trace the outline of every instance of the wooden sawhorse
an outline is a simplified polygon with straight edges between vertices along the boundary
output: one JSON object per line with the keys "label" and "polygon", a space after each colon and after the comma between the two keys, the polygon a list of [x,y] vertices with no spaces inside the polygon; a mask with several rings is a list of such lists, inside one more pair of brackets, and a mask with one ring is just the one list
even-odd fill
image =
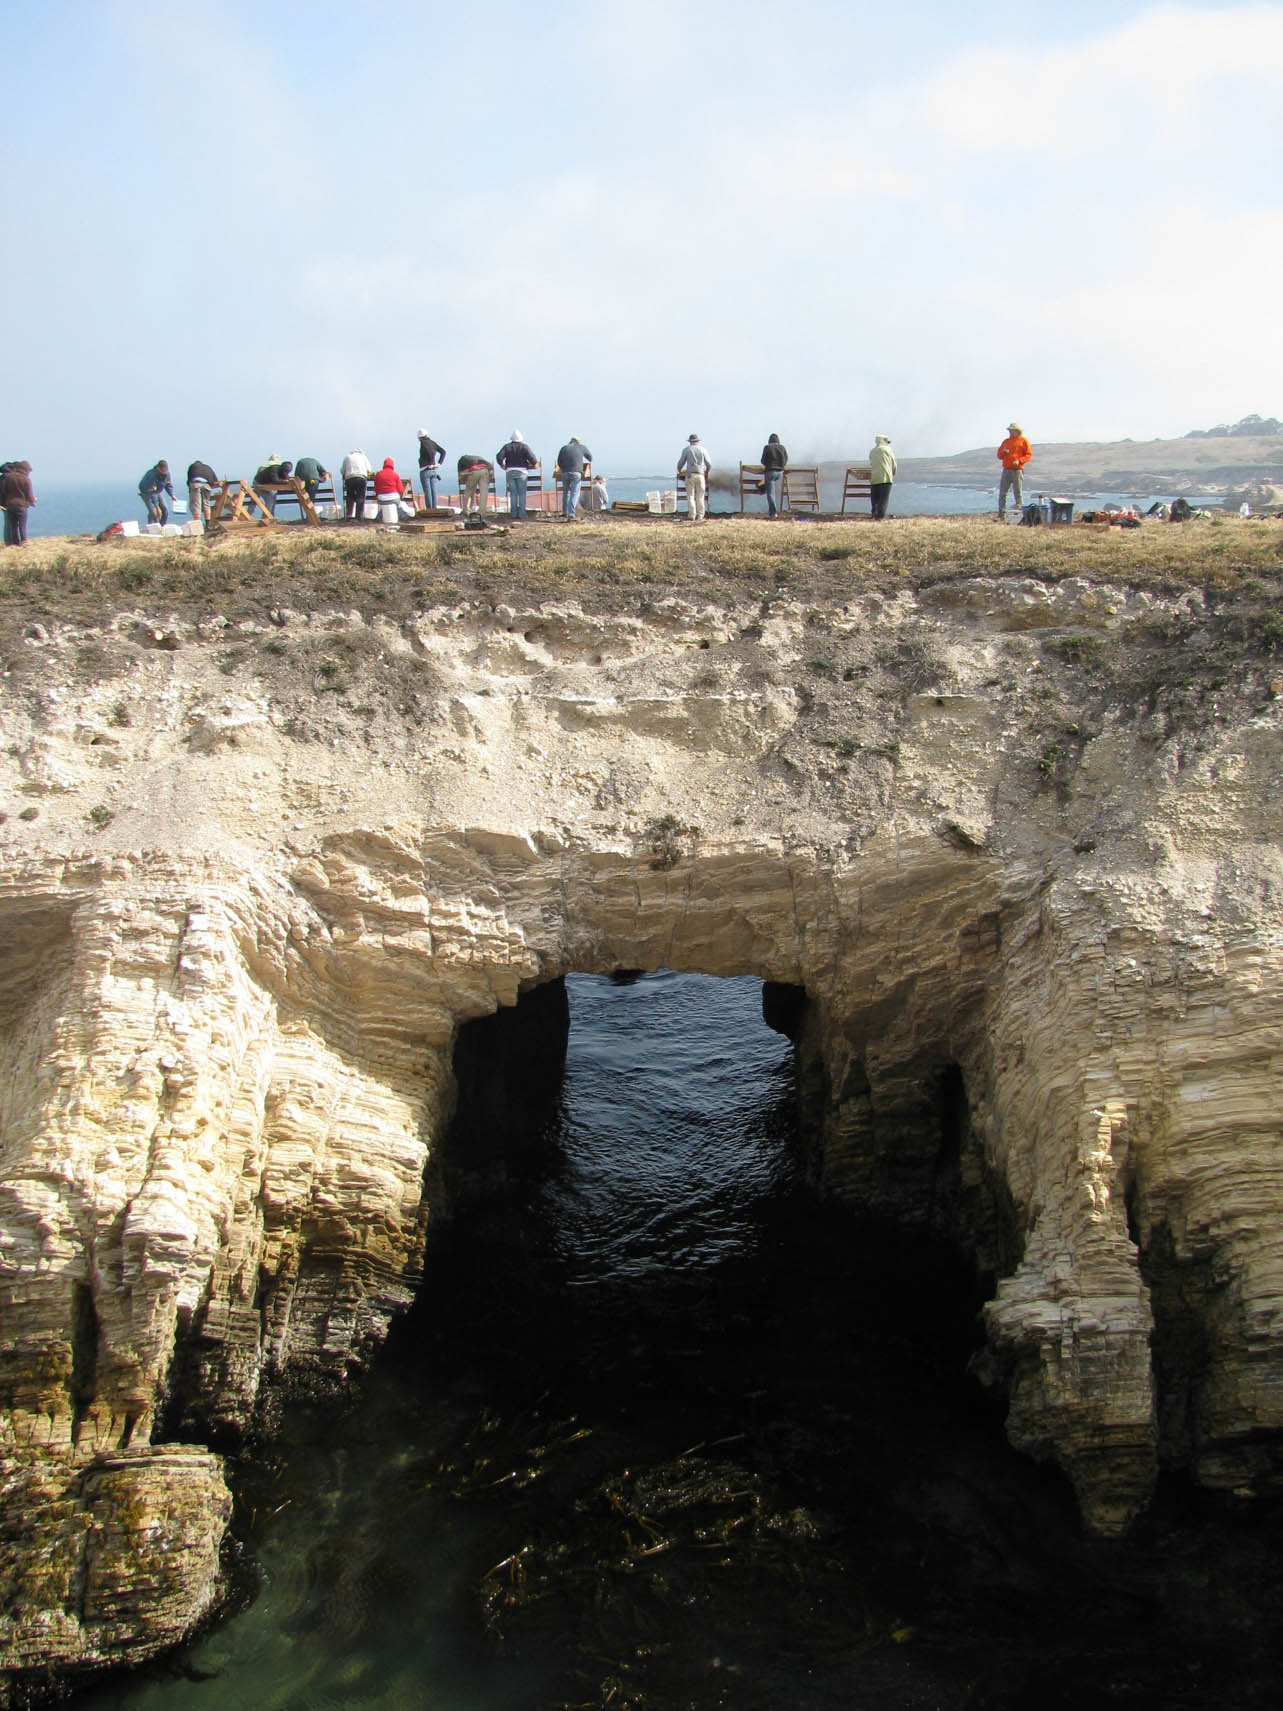
{"label": "wooden sawhorse", "polygon": [[863,500],[871,502],[870,468],[866,467],[849,466],[845,469],[841,513],[846,514],[848,500]]}
{"label": "wooden sawhorse", "polygon": [[228,479],[211,490],[209,524],[251,524],[257,526],[274,525],[276,520],[264,501],[249,481]]}
{"label": "wooden sawhorse", "polygon": [[765,466],[758,464],[747,464],[740,462],[739,467],[739,511],[744,514],[746,507],[746,496],[761,496],[765,491]]}
{"label": "wooden sawhorse", "polygon": [[783,473],[781,505],[783,509],[794,511],[804,509],[817,513],[821,509],[818,483],[819,475],[818,466],[787,466]]}
{"label": "wooden sawhorse", "polygon": [[[302,520],[313,525],[319,525],[320,519],[312,501],[301,478],[293,477],[283,482],[262,484],[262,492],[274,494],[277,505],[283,501],[290,504],[298,503]],[[256,489],[255,496],[261,497]]]}

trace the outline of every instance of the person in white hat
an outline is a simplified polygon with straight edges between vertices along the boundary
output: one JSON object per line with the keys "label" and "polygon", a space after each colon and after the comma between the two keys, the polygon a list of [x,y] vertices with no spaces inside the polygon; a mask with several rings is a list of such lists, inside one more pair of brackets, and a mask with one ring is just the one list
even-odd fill
{"label": "person in white hat", "polygon": [[1005,520],[1007,498],[1009,493],[1013,496],[1016,510],[1018,514],[1022,504],[1022,472],[1027,463],[1032,460],[1032,449],[1019,424],[1013,421],[1009,425],[1008,437],[1000,444],[996,456],[1003,465],[998,494],[998,516],[1000,521]]}
{"label": "person in white hat", "polygon": [[505,476],[510,518],[521,519],[526,518],[526,496],[528,473],[538,465],[538,459],[519,429],[514,428],[509,439],[496,454],[496,464],[504,470]]}
{"label": "person in white hat", "polygon": [[885,519],[897,465],[889,436],[877,435],[874,446],[869,455],[871,515],[876,520]]}
{"label": "person in white hat", "polygon": [[418,461],[420,480],[425,506],[429,510],[436,509],[436,497],[441,468],[446,450],[430,437],[426,429],[419,429],[418,434]]}

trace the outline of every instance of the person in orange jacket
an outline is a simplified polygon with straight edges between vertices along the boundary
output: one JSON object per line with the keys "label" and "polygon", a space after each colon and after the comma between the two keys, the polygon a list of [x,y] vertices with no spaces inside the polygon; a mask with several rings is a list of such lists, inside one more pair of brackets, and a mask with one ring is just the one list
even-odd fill
{"label": "person in orange jacket", "polygon": [[1022,506],[1022,472],[1027,463],[1032,460],[1032,450],[1019,425],[1013,421],[1009,426],[1008,437],[1001,443],[996,454],[1003,466],[998,493],[998,515],[1000,521],[1004,520],[1008,493],[1013,493],[1017,513]]}

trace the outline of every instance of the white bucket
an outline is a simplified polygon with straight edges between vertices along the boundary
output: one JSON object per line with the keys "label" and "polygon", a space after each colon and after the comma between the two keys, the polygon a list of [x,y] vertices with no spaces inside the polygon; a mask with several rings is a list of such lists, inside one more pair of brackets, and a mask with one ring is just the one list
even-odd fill
{"label": "white bucket", "polygon": [[131,519],[122,521],[121,526],[121,532],[122,536],[133,538],[139,536],[140,532],[140,527],[137,521]]}

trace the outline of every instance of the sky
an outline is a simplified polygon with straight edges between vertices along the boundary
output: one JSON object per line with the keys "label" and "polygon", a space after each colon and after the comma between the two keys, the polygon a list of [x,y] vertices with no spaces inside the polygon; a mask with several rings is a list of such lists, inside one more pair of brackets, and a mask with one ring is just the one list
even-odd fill
{"label": "sky", "polygon": [[335,463],[354,445],[411,466],[421,427],[448,449],[492,454],[517,426],[547,460],[575,432],[607,474],[667,469],[692,430],[719,463],[755,458],[768,432],[779,432],[795,458],[862,454],[885,432],[903,457],[996,444],[1013,418],[1041,441],[1167,438],[1253,413],[1283,416],[1283,4],[1135,5],[1119,0],[962,9],[948,0],[652,3],[512,9],[385,0],[378,6],[51,0],[7,14],[1,141],[9,168],[0,307],[6,332],[0,456],[30,458],[38,481],[134,479],[160,456],[245,476],[271,453]]}

